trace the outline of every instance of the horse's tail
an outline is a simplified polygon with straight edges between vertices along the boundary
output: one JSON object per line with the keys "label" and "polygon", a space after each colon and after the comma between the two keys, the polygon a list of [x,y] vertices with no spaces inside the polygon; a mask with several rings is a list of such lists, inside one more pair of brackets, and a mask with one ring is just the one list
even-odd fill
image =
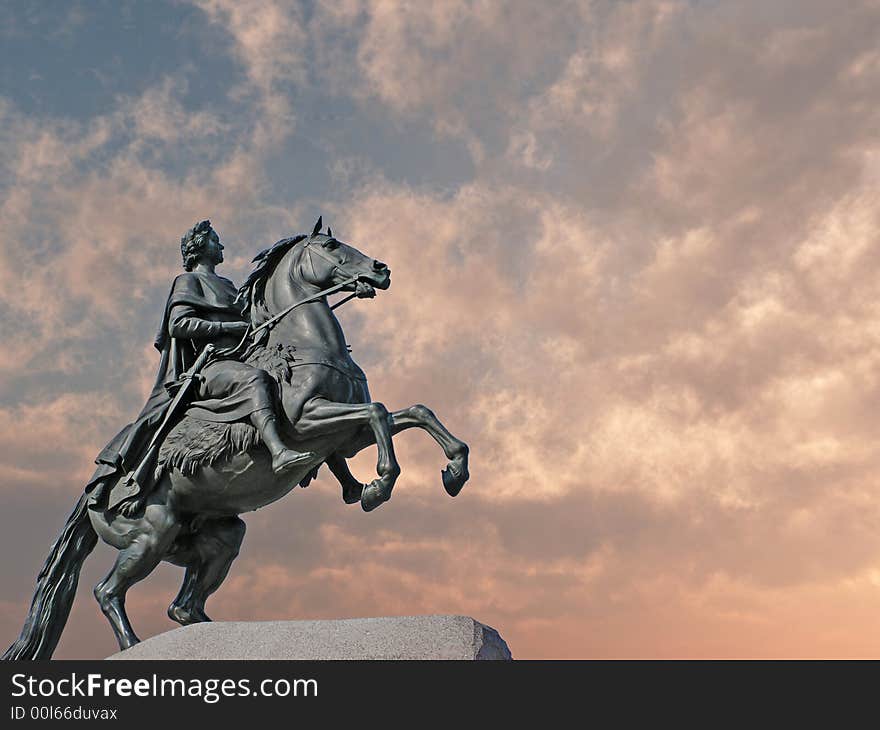
{"label": "horse's tail", "polygon": [[54,544],[37,578],[36,588],[24,626],[19,637],[2,656],[2,660],[20,660],[49,659],[56,648],[75,597],[81,566],[94,548],[98,539],[89,519],[88,510],[89,495],[84,493],[80,498]]}

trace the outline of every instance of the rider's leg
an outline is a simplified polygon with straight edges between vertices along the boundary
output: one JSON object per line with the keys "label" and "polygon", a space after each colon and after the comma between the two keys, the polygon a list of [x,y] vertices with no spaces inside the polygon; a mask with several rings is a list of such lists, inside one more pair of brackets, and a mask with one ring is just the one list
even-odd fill
{"label": "rider's leg", "polygon": [[276,417],[277,400],[275,393],[277,386],[273,378],[262,369],[235,360],[222,360],[209,364],[202,373],[203,378],[199,399],[222,399],[221,412],[225,410],[241,417],[249,416],[250,421],[259,432],[271,455],[273,470],[277,473],[313,461],[316,457],[311,453],[301,453],[287,447],[281,438]]}
{"label": "rider's leg", "polygon": [[282,440],[277,427],[277,419],[274,412],[271,408],[264,408],[251,414],[250,418],[251,422],[260,434],[272,457],[272,466],[274,471],[278,473],[299,465],[304,464],[316,458],[311,452],[298,452],[288,448]]}
{"label": "rider's leg", "polygon": [[[282,473],[292,468],[317,461],[317,456],[310,452],[302,453],[288,448],[281,439],[275,414],[277,403],[274,393],[276,385],[271,376],[263,370],[235,360],[222,360],[209,364],[201,373],[198,400],[214,400],[210,410],[226,414],[230,421],[247,418],[257,428],[272,457],[272,468],[275,473]],[[120,515],[132,518],[139,514],[149,495],[142,493],[123,502],[118,509]],[[197,412],[200,407],[196,403],[194,407]]]}

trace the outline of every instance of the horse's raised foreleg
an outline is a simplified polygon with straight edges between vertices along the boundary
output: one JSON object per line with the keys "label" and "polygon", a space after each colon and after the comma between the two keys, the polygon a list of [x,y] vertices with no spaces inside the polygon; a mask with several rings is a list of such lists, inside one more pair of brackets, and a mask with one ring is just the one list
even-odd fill
{"label": "horse's raised foreleg", "polygon": [[[417,427],[423,429],[440,445],[449,461],[446,469],[442,470],[441,474],[444,487],[451,496],[455,496],[459,493],[469,477],[468,467],[469,449],[466,443],[455,437],[439,420],[430,409],[423,405],[417,404],[391,414],[392,423],[391,430],[392,436],[411,428]],[[347,458],[353,456],[359,451],[373,444],[372,434],[368,429],[363,429],[341,450]],[[345,485],[328,459],[331,470],[345,489]],[[345,472],[350,473],[345,465]]]}
{"label": "horse's raised foreleg", "polygon": [[183,625],[212,620],[205,614],[205,604],[208,597],[217,590],[225,578],[233,561],[237,557],[245,532],[245,524],[238,516],[206,521],[193,533],[177,539],[166,558],[169,562],[186,567],[185,577],[179,593],[168,609],[169,618]]}
{"label": "horse's raised foreleg", "polygon": [[352,404],[332,402],[322,398],[313,398],[305,404],[302,413],[295,426],[295,431],[302,439],[309,439],[349,429],[355,430],[362,426],[368,428],[372,434],[378,451],[377,470],[379,477],[364,488],[361,497],[362,508],[366,511],[370,511],[389,499],[395,483],[400,473],[400,468],[395,455],[390,433],[391,415],[381,403]]}
{"label": "horse's raised foreleg", "polygon": [[154,503],[147,506],[141,518],[133,519],[118,516],[109,523],[107,530],[113,532],[111,544],[120,548],[115,564],[106,578],[95,587],[94,594],[103,612],[108,619],[121,649],[126,649],[139,642],[125,611],[125,596],[128,589],[137,582],[148,576],[164,556],[180,529],[172,511],[167,505]]}
{"label": "horse's raised foreleg", "polygon": [[[332,474],[336,477],[342,488],[342,493],[343,501],[347,504],[353,504],[360,501],[365,485],[359,482],[351,472],[344,457],[335,452],[326,458],[326,462]],[[371,443],[375,441],[370,430]]]}
{"label": "horse's raised foreleg", "polygon": [[445,489],[450,496],[457,496],[469,478],[468,464],[469,448],[466,443],[455,437],[443,424],[430,409],[423,405],[418,404],[392,414],[393,423],[392,430],[395,434],[399,430],[414,427],[422,428],[441,446],[448,461],[447,468],[441,471],[442,481]]}

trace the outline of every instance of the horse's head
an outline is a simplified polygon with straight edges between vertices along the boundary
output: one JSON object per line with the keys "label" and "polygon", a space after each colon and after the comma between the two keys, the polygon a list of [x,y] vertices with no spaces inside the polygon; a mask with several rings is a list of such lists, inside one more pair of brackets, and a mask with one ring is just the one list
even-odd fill
{"label": "horse's head", "polygon": [[[320,217],[311,234],[282,239],[271,247],[259,253],[254,259],[255,267],[239,290],[238,298],[245,303],[245,315],[250,314],[253,325],[258,325],[287,305],[290,298],[302,298],[302,288],[312,289],[304,293],[311,295],[338,285],[345,285],[333,291],[345,290],[354,292],[361,297],[373,297],[376,289],[389,289],[391,270],[383,263],[366,255],[335,238],[329,228],[326,234],[321,233],[322,221]],[[267,292],[274,291],[271,306],[267,301]]]}
{"label": "horse's head", "polygon": [[305,281],[319,289],[323,289],[349,281],[344,290],[357,292],[360,297],[375,296],[375,289],[385,290],[389,288],[391,272],[387,265],[380,261],[367,256],[355,248],[335,238],[328,227],[327,234],[321,233],[322,221],[320,216],[311,234],[301,241],[302,254],[299,258],[297,274]]}

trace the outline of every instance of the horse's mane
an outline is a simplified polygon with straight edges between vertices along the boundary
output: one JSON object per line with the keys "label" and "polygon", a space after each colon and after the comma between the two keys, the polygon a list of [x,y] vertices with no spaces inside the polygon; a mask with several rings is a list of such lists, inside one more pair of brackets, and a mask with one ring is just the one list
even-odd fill
{"label": "horse's mane", "polygon": [[239,289],[236,301],[243,301],[245,305],[243,311],[245,317],[251,317],[251,310],[254,306],[260,314],[265,315],[265,286],[268,279],[283,256],[295,245],[306,238],[306,235],[302,234],[289,238],[281,239],[272,246],[259,253],[252,261],[256,265]]}

